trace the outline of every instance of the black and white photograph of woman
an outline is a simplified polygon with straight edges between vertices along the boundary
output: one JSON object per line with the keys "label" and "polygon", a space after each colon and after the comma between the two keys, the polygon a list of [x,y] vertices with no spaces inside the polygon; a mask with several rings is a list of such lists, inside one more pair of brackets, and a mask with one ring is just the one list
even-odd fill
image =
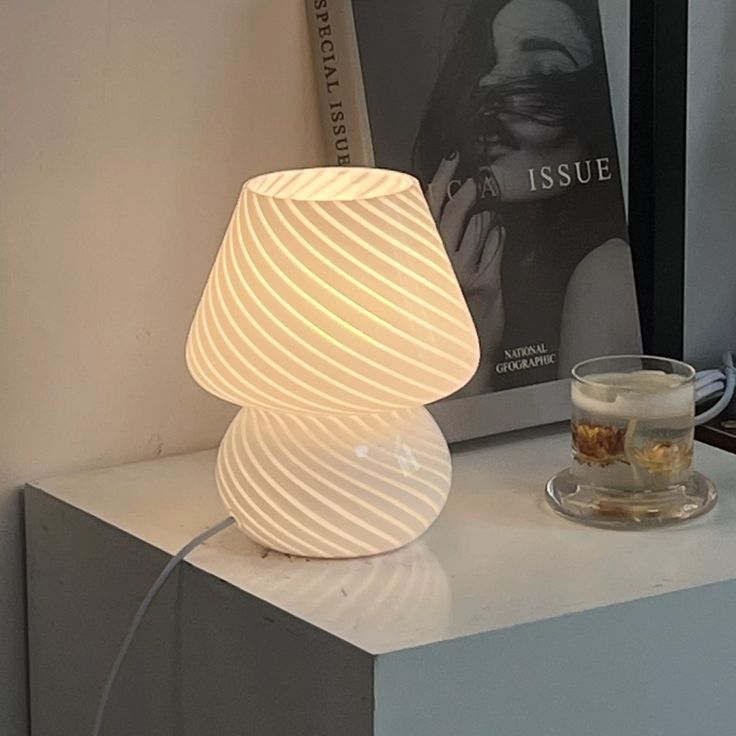
{"label": "black and white photograph of woman", "polygon": [[597,355],[640,351],[640,340],[635,291],[598,8],[595,0],[472,0],[462,22],[450,41],[420,123],[413,153],[413,170],[421,181],[478,330],[482,352],[481,367],[461,395],[485,393],[567,377],[575,362]]}

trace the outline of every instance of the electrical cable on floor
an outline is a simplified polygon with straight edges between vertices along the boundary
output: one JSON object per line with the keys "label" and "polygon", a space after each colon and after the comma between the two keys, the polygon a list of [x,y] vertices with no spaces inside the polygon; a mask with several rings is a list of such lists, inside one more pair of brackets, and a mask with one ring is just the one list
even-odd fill
{"label": "electrical cable on floor", "polygon": [[109,674],[98,705],[93,730],[93,736],[99,736],[107,704],[119,672],[134,637],[147,611],[154,599],[178,564],[194,549],[233,524],[235,520],[231,517],[228,518],[200,534],[189,542],[175,555],[169,561],[150,588],[139,607],[125,636]]}

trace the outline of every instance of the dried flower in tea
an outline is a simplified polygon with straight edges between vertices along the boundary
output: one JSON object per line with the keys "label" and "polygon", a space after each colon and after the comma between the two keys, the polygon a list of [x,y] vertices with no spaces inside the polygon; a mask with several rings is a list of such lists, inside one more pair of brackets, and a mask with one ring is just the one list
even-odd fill
{"label": "dried flower in tea", "polygon": [[693,446],[683,443],[661,442],[657,443],[651,443],[634,450],[633,455],[637,464],[654,474],[664,476],[674,476],[690,468],[693,460]]}
{"label": "dried flower in tea", "polygon": [[571,425],[572,441],[575,459],[582,464],[589,465],[597,465],[605,467],[616,462],[626,462],[624,455],[626,431],[615,426],[573,422]]}

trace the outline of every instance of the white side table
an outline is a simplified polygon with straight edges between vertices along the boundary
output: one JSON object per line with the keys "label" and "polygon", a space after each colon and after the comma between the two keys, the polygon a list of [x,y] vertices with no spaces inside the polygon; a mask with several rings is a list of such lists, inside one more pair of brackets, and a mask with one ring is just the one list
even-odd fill
{"label": "white side table", "polygon": [[[682,527],[634,533],[588,529],[556,518],[543,501],[544,481],[567,462],[567,432],[554,428],[498,437],[456,452],[454,489],[443,516],[417,544],[383,557],[336,562],[294,559],[263,551],[232,527],[192,553],[155,603],[132,648],[109,707],[104,736],[660,736],[725,736],[736,733],[736,456],[700,444],[696,464],[717,483],[722,497],[711,515]],[[87,736],[106,673],[137,604],[171,553],[225,516],[213,483],[213,451],[34,482],[26,494],[32,719],[34,736]]]}

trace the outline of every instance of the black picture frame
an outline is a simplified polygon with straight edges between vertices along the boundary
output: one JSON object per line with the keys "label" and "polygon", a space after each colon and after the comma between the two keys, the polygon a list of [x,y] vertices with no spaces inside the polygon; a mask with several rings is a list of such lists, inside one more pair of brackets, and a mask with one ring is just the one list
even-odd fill
{"label": "black picture frame", "polygon": [[644,350],[648,353],[682,359],[684,347],[684,314],[687,108],[689,0],[631,0],[630,27],[629,186],[629,228],[639,299]]}

